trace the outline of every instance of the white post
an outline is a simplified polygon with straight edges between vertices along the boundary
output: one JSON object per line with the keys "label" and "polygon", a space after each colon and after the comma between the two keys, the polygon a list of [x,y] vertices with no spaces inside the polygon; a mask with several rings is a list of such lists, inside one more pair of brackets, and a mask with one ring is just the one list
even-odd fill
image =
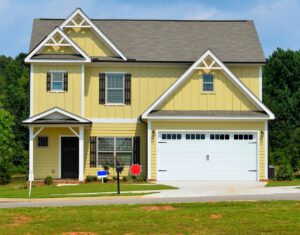
{"label": "white post", "polygon": [[29,127],[29,185],[30,183],[29,192],[29,198],[31,195],[31,186],[33,179],[34,181],[33,166],[33,158],[34,160],[33,152],[33,148],[34,132],[33,134],[34,129],[33,127]]}
{"label": "white post", "polygon": [[84,181],[84,127],[82,126],[80,127],[79,128],[79,181]]}
{"label": "white post", "polygon": [[268,129],[268,121],[265,121],[264,134],[265,152],[265,177],[264,177],[267,181],[268,177],[268,154],[269,150],[268,152],[269,141],[268,134],[269,136]]}
{"label": "white post", "polygon": [[85,103],[84,99],[85,85],[85,66],[83,63],[81,66],[81,116],[84,117],[84,101]]}
{"label": "white post", "polygon": [[148,120],[147,127],[147,178],[150,179],[151,179],[151,142],[152,132],[151,127],[152,129],[151,125],[151,121]]}

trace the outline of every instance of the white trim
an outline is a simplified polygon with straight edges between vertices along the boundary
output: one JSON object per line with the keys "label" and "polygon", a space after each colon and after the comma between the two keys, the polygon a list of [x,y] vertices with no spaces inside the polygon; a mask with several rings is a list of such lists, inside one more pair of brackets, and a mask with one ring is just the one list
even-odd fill
{"label": "white trim", "polygon": [[254,95],[236,76],[209,50],[208,50],[196,61],[181,75],[179,79],[178,79],[167,89],[165,93],[164,93],[142,114],[142,118],[147,118],[147,116],[150,112],[156,108],[165,100],[184,82],[194,71],[199,64],[208,56],[215,60],[223,70],[225,75],[246,95],[247,95],[250,101],[263,110],[269,115],[269,119],[273,119],[275,118],[273,113]]}
{"label": "white trim", "polygon": [[148,121],[147,124],[147,179],[151,179],[152,171],[151,173],[152,169],[151,164],[152,164],[151,159],[152,155],[151,157],[151,146],[152,129],[151,121]]}
{"label": "white trim", "polygon": [[34,92],[33,94],[34,90],[34,65],[32,64],[30,64],[30,116],[34,115],[33,114],[33,96]]}
{"label": "white trim", "polygon": [[37,132],[33,134],[33,139],[41,133],[41,132],[44,128],[45,127],[41,127]]}
{"label": "white trim", "polygon": [[83,63],[81,66],[81,116],[84,117],[84,110],[85,106],[84,104],[85,100],[84,102],[85,92],[85,66]]}
{"label": "white trim", "polygon": [[79,135],[72,127],[68,126],[68,128],[73,134],[79,138]]}
{"label": "white trim", "polygon": [[262,102],[263,91],[262,76],[262,65],[260,65],[259,68],[259,98]]}
{"label": "white trim", "polygon": [[74,63],[78,64],[79,63],[89,63],[89,61],[81,60],[71,60],[55,59],[56,60],[48,59],[32,59],[29,61],[27,62],[36,63],[43,63],[48,64],[50,62],[52,64],[56,63],[58,64],[67,63],[69,64]]}
{"label": "white trim", "polygon": [[264,145],[265,149],[265,175],[264,179],[267,180],[268,178],[268,152],[269,140],[268,133],[269,135],[268,130],[268,121],[265,122],[264,131],[264,136],[265,140],[264,138],[265,147]]}
{"label": "white trim", "polygon": [[147,117],[143,119],[152,120],[163,120],[167,121],[176,120],[196,120],[194,121],[201,120],[240,120],[244,120],[249,121],[258,120],[256,121],[263,120],[267,120],[270,118],[256,117],[250,117],[252,116],[246,117],[232,117],[218,116],[220,117],[212,116],[199,117],[191,116],[183,116],[179,117],[173,116],[162,116],[158,117]]}
{"label": "white trim", "polygon": [[140,120],[136,118],[131,118],[133,119],[127,118],[124,119],[120,118],[115,119],[113,118],[86,118],[93,123],[114,123],[116,124],[121,123],[119,124],[128,123],[134,123],[132,124],[140,123]]}
{"label": "white trim", "polygon": [[[42,62],[40,61],[47,62],[55,62],[55,60],[50,60],[52,59],[46,60],[47,59],[40,60],[36,60],[32,59],[32,56],[38,52],[44,45],[45,47],[46,42],[50,40],[56,33],[58,33],[79,53],[85,58],[85,61],[83,62],[91,62],[91,58],[79,47],[59,28],[55,28],[37,47],[33,50],[30,53],[25,59],[26,64],[27,63],[32,62]],[[81,62],[82,64],[82,61],[75,61],[77,62]],[[74,60],[70,60],[69,63],[70,61],[74,62]],[[62,60],[57,60],[60,61]]]}
{"label": "white trim", "polygon": [[[56,107],[47,111],[34,116],[23,121],[23,123],[30,123],[36,120],[51,114],[55,112],[57,112],[71,118],[76,120],[80,122],[84,122],[88,121],[88,120],[77,116],[63,110],[57,107]],[[79,122],[78,124],[80,124]]]}
{"label": "white trim", "polygon": [[124,60],[126,61],[127,59],[125,56],[105,35],[87,16],[80,8],[77,8],[60,26],[61,29],[65,28],[70,21],[77,15],[79,14],[83,19],[86,23],[88,23],[91,27],[104,42],[118,55]]}
{"label": "white trim", "polygon": [[79,140],[79,173],[78,177],[79,181],[84,181],[84,127],[79,127],[79,138],[78,136]]}
{"label": "white trim", "polygon": [[33,144],[34,138],[34,129],[33,127],[29,127],[29,177],[28,177],[30,182],[33,181],[34,181],[34,162],[33,164],[34,158],[34,148]]}
{"label": "white trim", "polygon": [[[259,176],[260,172],[259,170],[260,162],[259,148],[260,144],[259,140],[260,136],[260,130],[227,130],[229,129],[219,130],[201,129],[192,129],[194,130],[181,129],[171,130],[167,129],[158,129],[154,130],[156,131],[156,164],[157,165],[158,161],[157,162],[158,153],[157,149],[158,149],[157,144],[158,140],[159,132],[211,132],[230,133],[254,133],[256,134],[256,158],[256,164],[257,162],[256,168],[257,166],[256,173],[256,181],[259,182],[260,180]],[[157,166],[156,169],[158,169]]]}

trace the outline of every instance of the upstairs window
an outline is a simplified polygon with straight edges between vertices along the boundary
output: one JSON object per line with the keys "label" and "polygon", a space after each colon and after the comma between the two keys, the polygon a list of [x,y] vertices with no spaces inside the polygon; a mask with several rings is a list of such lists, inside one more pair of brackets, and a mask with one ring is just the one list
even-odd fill
{"label": "upstairs window", "polygon": [[51,91],[64,91],[64,72],[51,72]]}
{"label": "upstairs window", "polygon": [[204,74],[203,77],[203,92],[213,92],[214,90],[214,75],[210,74]]}
{"label": "upstairs window", "polygon": [[113,73],[109,74],[106,74],[106,103],[109,104],[124,104],[124,74],[120,74],[116,73],[112,74]]}

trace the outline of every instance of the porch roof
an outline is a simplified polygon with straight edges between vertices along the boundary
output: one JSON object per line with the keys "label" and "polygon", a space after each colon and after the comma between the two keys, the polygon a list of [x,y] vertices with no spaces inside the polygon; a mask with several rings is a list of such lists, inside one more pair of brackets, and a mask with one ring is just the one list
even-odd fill
{"label": "porch roof", "polygon": [[54,125],[62,125],[60,124],[67,125],[91,125],[91,121],[72,113],[57,107],[55,107],[30,117],[22,122],[22,125],[26,126],[39,125],[45,125],[49,126]]}

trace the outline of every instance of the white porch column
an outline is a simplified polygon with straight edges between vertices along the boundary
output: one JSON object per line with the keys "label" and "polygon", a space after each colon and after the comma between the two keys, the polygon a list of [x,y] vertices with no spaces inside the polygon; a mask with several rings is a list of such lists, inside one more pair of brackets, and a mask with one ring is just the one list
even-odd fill
{"label": "white porch column", "polygon": [[151,144],[152,130],[151,121],[148,121],[147,126],[147,179],[151,179]]}
{"label": "white porch column", "polygon": [[33,147],[34,133],[34,129],[33,127],[29,127],[29,181],[33,181],[34,180],[33,167],[33,162],[34,158],[33,153]]}
{"label": "white porch column", "polygon": [[84,181],[84,127],[82,126],[80,127],[79,128],[79,181]]}

